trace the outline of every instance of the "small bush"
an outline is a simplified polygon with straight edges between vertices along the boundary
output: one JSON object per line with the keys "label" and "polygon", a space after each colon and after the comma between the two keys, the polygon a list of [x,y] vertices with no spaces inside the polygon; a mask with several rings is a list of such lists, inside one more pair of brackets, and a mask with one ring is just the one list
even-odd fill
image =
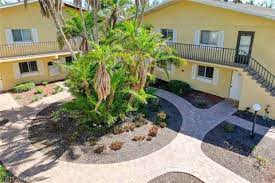
{"label": "small bush", "polygon": [[14,87],[13,86],[13,91],[16,93],[20,93],[32,90],[34,87],[35,89],[35,83],[31,82],[27,82],[29,83],[20,84]]}
{"label": "small bush", "polygon": [[130,131],[134,131],[135,127],[136,127],[134,123],[126,123],[123,127],[124,131],[129,132]]}
{"label": "small bush", "polygon": [[142,141],[146,138],[145,137],[144,135],[139,135],[141,136],[135,136],[131,139],[134,141]]}
{"label": "small bush", "polygon": [[93,137],[90,137],[88,140],[90,146],[94,146],[97,145],[97,138]]}
{"label": "small bush", "polygon": [[163,111],[159,112],[157,114],[157,122],[160,123],[167,123],[167,114]]}
{"label": "small bush", "polygon": [[258,166],[266,166],[268,163],[268,159],[265,158],[261,156],[257,156],[254,158],[256,158]]}
{"label": "small bush", "polygon": [[36,87],[35,94],[42,94],[43,93],[43,89],[39,87]]}
{"label": "small bush", "polygon": [[157,136],[158,131],[158,127],[157,126],[153,126],[149,129],[148,136],[155,137]]}
{"label": "small bush", "polygon": [[113,141],[109,147],[110,149],[116,151],[121,149],[124,143],[124,142],[119,141],[115,141],[114,143]]}
{"label": "small bush", "polygon": [[35,102],[39,100],[39,97],[37,96],[35,96],[32,98],[32,102]]}
{"label": "small bush", "polygon": [[55,86],[53,90],[52,94],[56,94],[63,91],[63,88],[59,86]]}
{"label": "small bush", "polygon": [[124,133],[124,129],[122,127],[116,126],[113,128],[113,134],[116,135]]}
{"label": "small bush", "polygon": [[52,120],[56,122],[60,120],[61,118],[61,113],[58,109],[57,111],[53,111],[51,114],[51,116]]}
{"label": "small bush", "polygon": [[140,127],[148,123],[146,119],[145,120],[144,115],[139,113],[135,118],[134,121],[135,127],[139,128]]}
{"label": "small bush", "polygon": [[196,103],[197,107],[202,108],[206,108],[207,106],[207,102],[206,101],[202,99],[198,99],[197,101],[196,99]]}
{"label": "small bush", "polygon": [[45,86],[49,84],[48,83],[47,81],[42,81],[41,84]]}
{"label": "small bush", "polygon": [[192,90],[189,84],[182,81],[176,80],[171,80],[170,82],[169,80],[168,86],[170,91],[180,96],[184,95],[186,94]]}
{"label": "small bush", "polygon": [[94,153],[99,154],[100,154],[105,150],[107,149],[106,145],[102,144],[103,145],[99,145],[95,148],[97,149],[94,149]]}
{"label": "small bush", "polygon": [[231,124],[225,124],[223,127],[224,131],[227,133],[232,133],[235,129],[235,125]]}

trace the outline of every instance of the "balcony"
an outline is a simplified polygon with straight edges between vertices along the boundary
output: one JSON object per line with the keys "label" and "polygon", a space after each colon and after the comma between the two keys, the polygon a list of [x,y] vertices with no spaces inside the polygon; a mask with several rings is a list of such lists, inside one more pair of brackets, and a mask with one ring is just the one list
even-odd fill
{"label": "balcony", "polygon": [[242,67],[240,68],[246,67],[249,63],[249,61],[250,57],[244,52],[245,51],[228,48],[216,47],[201,45],[197,45],[178,43],[168,43],[169,46],[175,49],[176,52],[180,57],[188,59],[212,63],[237,67]]}
{"label": "balcony", "polygon": [[[70,51],[66,45],[64,47],[60,47],[57,41],[49,41],[47,42],[33,42],[29,43],[9,44],[4,44],[0,45],[0,58],[3,59],[13,57],[28,56],[42,54],[59,53],[66,52],[70,52]],[[74,47],[72,48],[76,51],[77,50],[76,45],[79,45],[79,41],[75,44],[74,45],[73,41],[69,41],[73,44],[70,44]]]}
{"label": "balcony", "polygon": [[187,59],[200,61],[208,63],[212,63],[222,65],[231,66],[235,67],[242,68],[258,82],[262,87],[266,88],[266,90],[270,92],[275,96],[275,75],[267,69],[261,64],[244,51],[243,50],[239,50],[228,48],[216,47],[200,45],[196,45],[179,43],[168,43],[168,45],[176,51],[177,55],[183,58]]}

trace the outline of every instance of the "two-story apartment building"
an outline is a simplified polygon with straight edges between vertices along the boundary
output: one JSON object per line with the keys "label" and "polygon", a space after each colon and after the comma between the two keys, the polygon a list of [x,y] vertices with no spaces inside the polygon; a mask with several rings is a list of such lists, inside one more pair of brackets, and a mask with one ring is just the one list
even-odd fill
{"label": "two-story apartment building", "polygon": [[[0,92],[12,89],[12,87],[20,83],[31,81],[38,83],[42,81],[52,81],[64,79],[66,75],[65,69],[60,67],[54,63],[62,63],[66,61],[71,61],[71,54],[66,47],[62,48],[61,49],[57,41],[57,28],[52,20],[42,16],[39,4],[37,0],[29,1],[27,8],[25,7],[23,2],[4,5],[0,7]],[[63,8],[74,8],[72,5],[65,3]]]}
{"label": "two-story apartment building", "polygon": [[155,31],[159,31],[167,40],[170,45],[175,48],[178,54],[187,60],[187,63],[179,68],[173,66],[169,66],[171,77],[167,78],[165,73],[159,69],[156,74],[160,78],[166,80],[175,79],[184,81],[188,83],[195,89],[210,93],[219,96],[239,101],[239,109],[245,109],[252,106],[255,103],[260,103],[263,108],[260,112],[261,116],[265,114],[265,108],[268,108],[270,117],[275,119],[275,11],[270,9],[241,4],[212,0],[171,0],[146,11],[144,21],[154,26]]}

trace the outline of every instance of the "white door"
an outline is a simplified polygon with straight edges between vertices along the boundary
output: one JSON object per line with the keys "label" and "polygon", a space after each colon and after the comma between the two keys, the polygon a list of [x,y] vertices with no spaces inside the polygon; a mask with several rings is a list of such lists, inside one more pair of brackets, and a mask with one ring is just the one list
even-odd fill
{"label": "white door", "polygon": [[242,85],[242,81],[243,79],[241,74],[235,71],[233,71],[231,85],[229,98],[236,100],[240,100]]}

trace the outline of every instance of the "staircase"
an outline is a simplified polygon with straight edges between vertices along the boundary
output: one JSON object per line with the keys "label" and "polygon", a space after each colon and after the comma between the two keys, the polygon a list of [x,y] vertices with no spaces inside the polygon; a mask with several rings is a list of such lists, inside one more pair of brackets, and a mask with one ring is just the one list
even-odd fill
{"label": "staircase", "polygon": [[275,97],[275,75],[273,74],[264,67],[254,59],[251,56],[248,64],[244,69],[244,71],[248,73],[248,75],[250,75],[252,79],[256,80],[257,83],[261,85],[261,87],[265,88],[266,91],[270,93],[270,95]]}

